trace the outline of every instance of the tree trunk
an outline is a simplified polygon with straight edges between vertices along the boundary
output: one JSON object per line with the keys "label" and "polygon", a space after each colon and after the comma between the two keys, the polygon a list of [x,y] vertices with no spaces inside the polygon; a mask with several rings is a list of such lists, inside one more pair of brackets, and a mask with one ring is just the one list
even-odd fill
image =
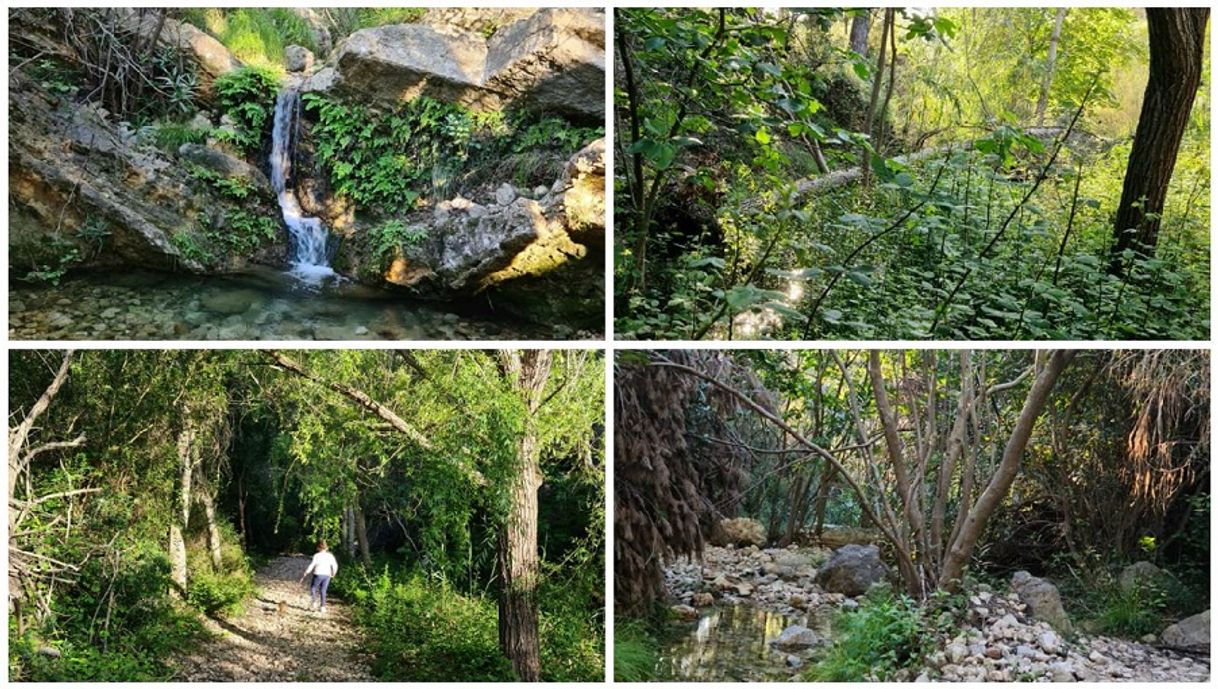
{"label": "tree trunk", "polygon": [[854,16],[851,24],[849,46],[851,51],[865,57],[868,51],[868,41],[870,25],[870,10],[865,8],[858,11],[858,13]]}
{"label": "tree trunk", "polygon": [[538,614],[536,591],[539,578],[539,564],[537,550],[537,493],[540,481],[534,437],[525,437],[520,444],[520,464],[509,491],[510,513],[499,539],[499,563],[502,579],[499,603],[499,637],[502,650],[511,661],[514,669],[522,681],[540,681]]}
{"label": "tree trunk", "polygon": [[1123,274],[1125,267],[1120,254],[1129,247],[1153,255],[1168,187],[1201,77],[1208,8],[1147,8],[1150,54],[1149,77],[1124,181],[1122,193],[1114,224],[1115,241],[1110,270],[1115,274]]}
{"label": "tree trunk", "polygon": [[203,507],[206,522],[208,546],[214,572],[222,571],[222,561],[221,538],[216,517],[214,497],[209,490],[201,490],[199,494],[199,500]]}
{"label": "tree trunk", "polygon": [[1057,59],[1059,42],[1063,24],[1068,8],[1064,7],[1059,7],[1056,12],[1053,29],[1051,33],[1045,68],[1045,74],[1042,81],[1040,95],[1037,103],[1035,116],[1038,127],[1043,125]]}
{"label": "tree trunk", "polygon": [[509,488],[509,511],[498,540],[498,557],[501,580],[499,600],[499,638],[502,651],[511,662],[520,681],[540,681],[539,620],[537,594],[540,573],[537,547],[538,491],[542,479],[539,461],[539,450],[532,417],[540,406],[551,366],[551,352],[542,350],[501,351],[499,356],[500,370],[522,397],[530,414],[523,436],[519,442],[518,466]]}
{"label": "tree trunk", "polygon": [[371,566],[370,549],[367,534],[365,516],[363,509],[357,505],[353,510],[354,535],[358,546],[359,554],[362,563],[366,566]]}
{"label": "tree trunk", "polygon": [[954,591],[959,584],[965,567],[989,518],[1007,494],[1019,470],[1025,448],[1035,424],[1043,410],[1059,376],[1076,354],[1077,350],[1058,350],[1049,353],[1030,390],[1005,446],[999,464],[989,483],[968,512],[960,530],[947,552],[938,583],[941,590]]}
{"label": "tree trunk", "polygon": [[169,552],[172,588],[172,594],[184,597],[187,587],[187,560],[184,536],[188,529],[192,494],[194,432],[189,419],[189,409],[182,416],[184,425],[178,436],[177,443],[178,466],[179,470],[177,500],[173,517],[169,530]]}

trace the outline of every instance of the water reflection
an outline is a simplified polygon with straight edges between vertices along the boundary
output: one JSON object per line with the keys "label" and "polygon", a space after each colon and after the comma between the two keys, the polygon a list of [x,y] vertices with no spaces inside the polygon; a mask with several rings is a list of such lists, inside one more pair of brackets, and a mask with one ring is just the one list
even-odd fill
{"label": "water reflection", "polygon": [[787,664],[787,653],[772,650],[769,644],[791,625],[809,626],[824,636],[828,633],[828,623],[817,616],[787,616],[752,606],[726,606],[706,611],[689,633],[678,637],[662,652],[658,674],[660,680],[694,681],[754,681],[791,679],[798,671]]}

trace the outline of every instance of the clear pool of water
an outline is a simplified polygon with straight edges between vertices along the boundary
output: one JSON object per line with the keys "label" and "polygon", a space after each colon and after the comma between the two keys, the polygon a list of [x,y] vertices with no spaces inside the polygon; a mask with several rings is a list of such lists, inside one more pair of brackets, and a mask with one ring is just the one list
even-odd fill
{"label": "clear pool of water", "polygon": [[673,634],[661,651],[657,679],[671,681],[797,681],[799,669],[787,665],[787,653],[773,649],[769,644],[791,625],[809,626],[825,637],[829,632],[829,622],[819,616],[788,616],[754,606],[738,605],[709,608],[684,634]]}
{"label": "clear pool of water", "polygon": [[472,298],[465,304],[437,303],[404,299],[398,295],[348,282],[311,286],[283,272],[267,268],[236,276],[206,277],[145,272],[115,274],[87,273],[66,278],[57,286],[12,283],[9,298],[9,337],[15,340],[357,340],[586,339],[597,335],[561,326],[535,325],[492,310],[483,299]]}

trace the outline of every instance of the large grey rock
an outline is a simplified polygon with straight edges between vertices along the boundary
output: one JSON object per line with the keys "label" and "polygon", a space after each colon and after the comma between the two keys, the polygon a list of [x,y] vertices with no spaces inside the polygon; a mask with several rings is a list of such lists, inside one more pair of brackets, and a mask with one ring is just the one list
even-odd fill
{"label": "large grey rock", "polygon": [[313,53],[303,46],[297,45],[289,45],[284,50],[284,61],[285,69],[289,72],[306,72],[311,71],[314,61],[314,57]]}
{"label": "large grey rock", "polygon": [[1011,585],[1012,589],[1028,607],[1030,615],[1034,618],[1048,623],[1060,631],[1069,632],[1072,628],[1071,622],[1064,610],[1058,589],[1050,581],[1032,575],[1025,571],[1018,571],[1012,576]]}
{"label": "large grey rock", "polygon": [[247,182],[261,192],[268,195],[272,193],[272,188],[267,178],[259,169],[240,159],[219,150],[198,144],[184,143],[179,147],[178,154],[184,160],[220,174],[228,178],[236,178]]}
{"label": "large grey rock", "polygon": [[570,9],[546,9],[497,32],[489,42],[485,76],[485,86],[530,109],[557,113],[580,119],[603,121],[605,110],[605,74],[604,19],[599,13]]}
{"label": "large grey rock", "polygon": [[303,90],[394,102],[425,96],[483,111],[495,111],[511,105],[592,121],[604,121],[604,12],[586,9],[547,9],[523,13],[522,17],[493,33],[489,41],[480,33],[424,24],[391,25],[359,30],[338,45],[326,66],[303,84]]}
{"label": "large grey rock", "polygon": [[760,547],[766,543],[766,534],[764,526],[757,521],[746,517],[720,520],[718,527],[712,535],[710,540],[713,544],[722,546],[731,545],[743,547],[752,545]]}
{"label": "large grey rock", "polygon": [[439,32],[431,27],[417,24],[385,25],[356,31],[337,46],[328,66],[304,84],[303,89],[391,102],[410,100],[424,96],[447,102],[457,103],[476,110],[496,110],[501,106],[498,95],[483,88],[482,80],[487,48],[482,36],[467,33],[449,34]]}
{"label": "large grey rock", "polygon": [[837,549],[830,558],[818,571],[815,581],[827,592],[855,596],[865,593],[872,585],[884,581],[888,575],[888,569],[881,559],[878,547],[874,545],[866,545],[850,544]]}
{"label": "large grey rock", "polygon": [[782,651],[797,651],[809,649],[822,643],[821,637],[814,631],[802,625],[795,625],[785,628],[770,644],[775,648]]}
{"label": "large grey rock", "polygon": [[190,24],[167,17],[161,18],[158,13],[119,7],[116,12],[122,21],[146,40],[155,36],[160,45],[176,49],[191,57],[196,64],[210,77],[218,77],[243,65],[220,41]]}
{"label": "large grey rock", "polygon": [[1147,561],[1138,561],[1124,568],[1120,573],[1118,582],[1121,590],[1127,592],[1133,591],[1136,587],[1148,585],[1157,586],[1167,583],[1171,576],[1166,571]]}
{"label": "large grey rock", "polygon": [[1186,618],[1166,628],[1161,635],[1162,643],[1169,646],[1199,650],[1204,649],[1208,651],[1210,640],[1210,610]]}

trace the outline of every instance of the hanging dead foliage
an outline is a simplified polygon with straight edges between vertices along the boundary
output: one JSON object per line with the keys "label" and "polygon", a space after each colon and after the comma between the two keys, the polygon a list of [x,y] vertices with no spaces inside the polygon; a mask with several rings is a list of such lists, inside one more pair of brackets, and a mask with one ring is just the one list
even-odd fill
{"label": "hanging dead foliage", "polygon": [[690,441],[690,436],[721,436],[738,412],[737,403],[728,395],[678,370],[651,365],[652,361],[667,360],[690,366],[723,380],[733,380],[759,400],[772,405],[773,397],[750,371],[736,365],[726,353],[709,351],[619,352],[615,378],[615,595],[619,612],[639,612],[663,596],[663,563],[672,558],[699,554],[721,518],[732,515],[742,496],[741,489],[747,477],[748,454],[738,446]]}

